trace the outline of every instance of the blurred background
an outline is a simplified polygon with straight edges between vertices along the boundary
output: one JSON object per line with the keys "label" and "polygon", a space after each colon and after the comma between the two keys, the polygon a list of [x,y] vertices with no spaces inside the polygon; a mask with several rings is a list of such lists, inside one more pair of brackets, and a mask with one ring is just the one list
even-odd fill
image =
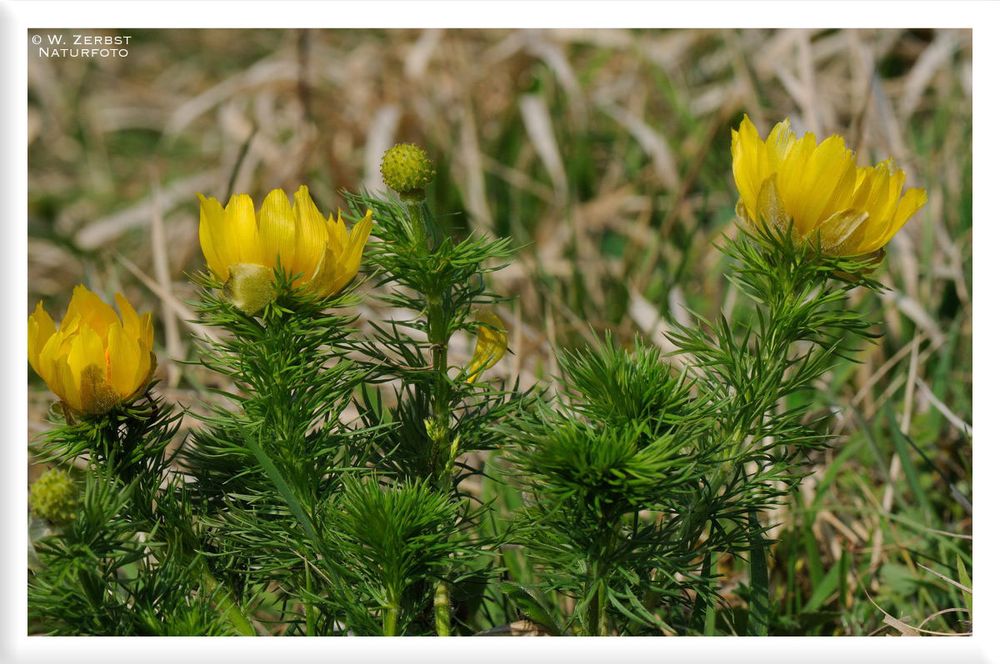
{"label": "blurred background", "polygon": [[[529,384],[556,374],[556,350],[592,343],[608,331],[627,346],[638,335],[670,352],[664,333],[672,325],[732,311],[736,296],[716,243],[735,231],[729,132],[747,112],[762,133],[787,116],[796,132],[841,133],[865,165],[892,156],[907,174],[907,185],[927,188],[930,201],[893,240],[878,277],[890,288],[880,297],[856,292],[855,304],[883,322],[883,337],[829,377],[823,396],[836,414],[834,445],[817,457],[797,499],[770,517],[778,543],[772,563],[772,630],[795,634],[960,633],[972,629],[967,590],[971,573],[971,162],[971,31],[893,30],[381,30],[147,30],[94,32],[130,36],[127,58],[28,58],[28,305],[42,299],[58,319],[75,283],[83,282],[106,298],[122,290],[141,311],[154,311],[163,393],[196,410],[216,378],[193,365],[192,285],[186,275],[201,269],[196,192],[221,198],[307,184],[322,211],[343,205],[339,190],[382,189],[377,165],[384,150],[400,140],[422,144],[439,165],[430,203],[459,236],[470,232],[512,237],[518,250],[514,263],[491,276],[494,288],[513,299],[502,315],[510,329],[512,354],[492,371]],[[29,397],[29,437],[43,430],[51,397],[32,373]],[[361,318],[382,315],[375,297],[367,297]],[[739,565],[728,593],[738,602]],[[470,352],[465,339],[453,357]]]}

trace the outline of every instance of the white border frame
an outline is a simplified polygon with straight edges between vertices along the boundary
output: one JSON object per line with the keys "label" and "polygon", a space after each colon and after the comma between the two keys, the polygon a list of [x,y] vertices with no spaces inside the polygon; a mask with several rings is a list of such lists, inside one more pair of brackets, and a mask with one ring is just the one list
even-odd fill
{"label": "white border frame", "polygon": [[[983,662],[998,660],[992,626],[997,618],[996,523],[983,518],[974,539],[977,634],[969,638],[896,639],[871,637],[653,638],[492,639],[378,638],[298,639],[200,638],[63,638],[26,636],[26,462],[26,347],[27,203],[27,30],[45,28],[300,28],[393,28],[664,27],[952,27],[973,29],[974,67],[974,188],[973,211],[978,233],[974,247],[974,281],[988,299],[996,293],[998,263],[989,248],[998,244],[999,227],[989,194],[997,187],[998,169],[993,159],[1000,151],[994,119],[999,112],[996,87],[1000,62],[1000,7],[990,2],[592,2],[403,1],[357,2],[14,2],[3,0],[0,4],[0,83],[3,89],[0,125],[2,240],[0,244],[5,310],[13,312],[2,329],[3,421],[2,508],[8,535],[2,539],[0,659],[10,661],[176,662],[179,657],[203,660],[271,661],[282,658],[298,661],[430,661],[461,660],[504,663],[521,660],[731,662],[772,664],[782,661],[836,662],[846,661]],[[981,382],[973,397],[980,443],[975,453],[974,496],[981,513],[991,516],[999,485],[990,475],[998,460],[996,406],[983,380],[998,374],[1000,352],[987,334],[997,328],[997,311],[982,306],[974,326],[974,369]]]}

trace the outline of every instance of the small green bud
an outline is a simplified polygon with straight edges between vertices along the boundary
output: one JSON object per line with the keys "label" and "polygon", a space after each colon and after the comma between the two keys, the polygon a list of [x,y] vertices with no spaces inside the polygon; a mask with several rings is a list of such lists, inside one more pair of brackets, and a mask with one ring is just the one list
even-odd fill
{"label": "small green bud", "polygon": [[380,169],[385,184],[400,195],[405,200],[418,201],[424,199],[426,186],[432,181],[435,175],[435,167],[424,150],[415,144],[397,144],[385,152],[383,156]]}
{"label": "small green bud", "polygon": [[439,443],[448,437],[448,429],[446,426],[442,426],[439,422],[432,418],[426,418],[424,421],[425,429],[429,438],[437,443]]}
{"label": "small green bud", "polygon": [[244,263],[240,263],[229,266],[230,275],[224,286],[224,293],[234,305],[249,316],[253,316],[273,300],[277,295],[274,284],[274,275],[272,269],[261,265]]}
{"label": "small green bud", "polygon": [[51,469],[42,474],[31,487],[29,499],[32,514],[56,524],[71,522],[75,517],[78,501],[78,490],[69,472],[57,469]]}

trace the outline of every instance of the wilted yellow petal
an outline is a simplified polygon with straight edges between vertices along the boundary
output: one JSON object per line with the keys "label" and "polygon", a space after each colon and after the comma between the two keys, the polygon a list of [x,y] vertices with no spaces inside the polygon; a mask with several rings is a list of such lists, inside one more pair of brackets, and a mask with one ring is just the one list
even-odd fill
{"label": "wilted yellow petal", "polygon": [[500,361],[506,352],[507,348],[507,331],[501,319],[492,310],[484,309],[479,312],[477,319],[481,324],[478,328],[476,344],[471,361],[468,366],[467,382],[476,382],[482,373]]}

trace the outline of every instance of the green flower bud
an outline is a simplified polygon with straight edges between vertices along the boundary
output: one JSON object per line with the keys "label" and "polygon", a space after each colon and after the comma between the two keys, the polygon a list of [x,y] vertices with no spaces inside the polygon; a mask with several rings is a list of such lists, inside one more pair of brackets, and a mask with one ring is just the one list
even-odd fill
{"label": "green flower bud", "polygon": [[69,472],[56,469],[51,469],[42,474],[31,487],[29,500],[32,513],[36,516],[47,520],[55,524],[60,524],[72,521],[75,517],[78,501],[78,490]]}
{"label": "green flower bud", "polygon": [[430,439],[439,443],[447,438],[449,432],[447,427],[442,425],[432,418],[426,418],[424,421],[425,429]]}
{"label": "green flower bud", "polygon": [[425,189],[435,176],[435,168],[424,150],[415,144],[397,144],[385,152],[383,156],[380,169],[385,184],[390,188],[398,193],[403,200],[421,201],[425,195]]}
{"label": "green flower bud", "polygon": [[275,288],[273,270],[265,266],[246,263],[238,263],[229,267],[230,275],[224,286],[224,293],[234,305],[249,316],[254,315],[275,299],[277,294]]}

